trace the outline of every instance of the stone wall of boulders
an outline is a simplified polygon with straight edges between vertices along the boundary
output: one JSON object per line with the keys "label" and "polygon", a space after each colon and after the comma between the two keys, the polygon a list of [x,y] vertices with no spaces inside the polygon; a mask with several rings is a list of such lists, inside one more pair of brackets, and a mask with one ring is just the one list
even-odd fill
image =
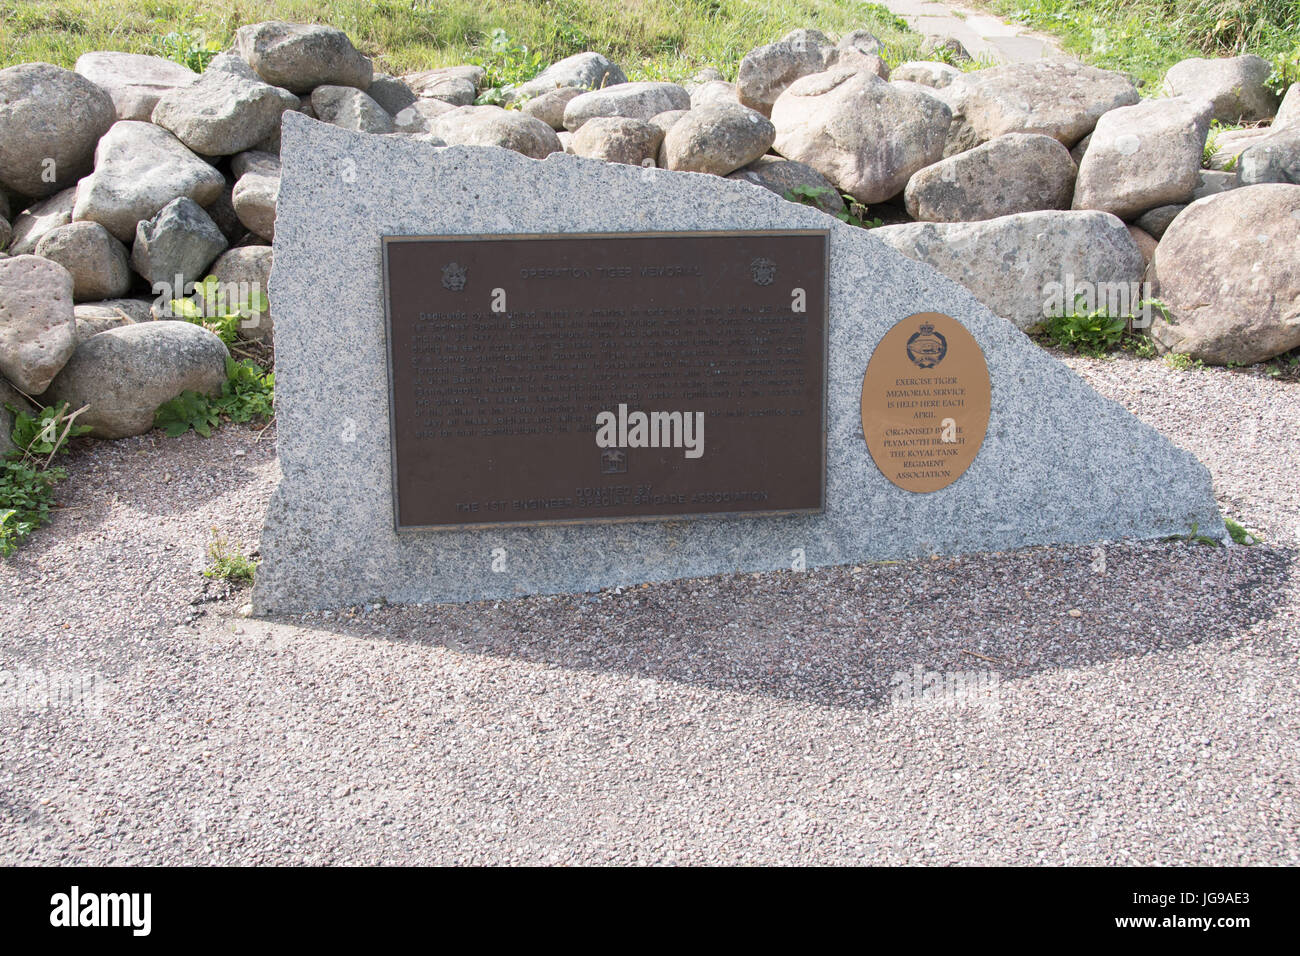
{"label": "stone wall of boulders", "polygon": [[[1169,70],[1160,95],[1144,99],[1127,76],[1057,58],[966,72],[942,62],[887,63],[874,36],[857,31],[834,42],[818,31],[800,30],[744,56],[734,83],[710,68],[681,83],[629,82],[620,67],[595,51],[570,56],[502,96],[507,107],[474,105],[486,77],[480,66],[447,67],[399,77],[378,74],[342,32],[328,27],[269,22],[246,26],[201,75],[159,57],[109,52],[85,53],[71,70],[38,63],[0,69],[0,250],[0,376],[29,396],[92,406],[82,420],[104,438],[146,431],[156,405],[186,388],[219,389],[226,347],[202,328],[167,320],[166,304],[209,273],[234,286],[265,292],[272,259],[281,117],[289,109],[360,133],[417,138],[433,145],[497,145],[540,159],[558,150],[607,161],[719,175],[784,195],[799,190],[832,214],[843,210],[843,194],[889,220],[872,234],[965,285],[994,311],[1026,330],[1041,324],[1053,289],[1139,289],[1168,308],[1149,330],[1157,345],[1214,363],[1257,362],[1300,346],[1300,91],[1279,98],[1268,88],[1269,64],[1256,56],[1184,61]],[[1217,137],[1212,170],[1201,167],[1211,121],[1250,125]],[[274,323],[270,310],[245,325],[244,336],[269,341]]]}

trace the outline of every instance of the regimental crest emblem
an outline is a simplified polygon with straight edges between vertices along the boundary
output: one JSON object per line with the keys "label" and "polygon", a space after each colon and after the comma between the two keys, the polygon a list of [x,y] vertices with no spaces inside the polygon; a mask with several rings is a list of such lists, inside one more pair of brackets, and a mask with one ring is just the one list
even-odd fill
{"label": "regimental crest emblem", "polygon": [[627,472],[627,453],[619,449],[608,449],[601,452],[601,474],[621,474]]}
{"label": "regimental crest emblem", "polygon": [[907,340],[906,349],[909,359],[921,369],[930,369],[935,367],[946,357],[947,343],[943,335],[936,331],[933,325],[927,322],[921,324],[918,330]]}
{"label": "regimental crest emblem", "polygon": [[750,266],[753,282],[760,286],[767,286],[772,284],[777,274],[777,264],[766,257],[758,257],[751,261]]}
{"label": "regimental crest emblem", "polygon": [[442,286],[451,291],[459,292],[465,288],[467,281],[467,268],[456,262],[450,262],[442,268]]}

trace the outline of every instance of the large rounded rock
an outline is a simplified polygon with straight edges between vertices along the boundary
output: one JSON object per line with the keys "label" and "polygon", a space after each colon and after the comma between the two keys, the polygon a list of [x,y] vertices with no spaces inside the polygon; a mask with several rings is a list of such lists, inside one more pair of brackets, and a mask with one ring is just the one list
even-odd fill
{"label": "large rounded rock", "polygon": [[812,167],[806,164],[773,156],[763,156],[741,169],[729,174],[727,178],[757,185],[792,201],[804,202],[809,200],[824,211],[834,215],[844,210],[844,203],[839,193],[829,181]]}
{"label": "large rounded rock", "polygon": [[67,270],[56,262],[30,255],[0,258],[0,374],[28,395],[40,395],[46,390],[54,376],[64,365],[76,347],[76,330],[73,300],[73,278]]}
{"label": "large rounded rock", "polygon": [[1212,101],[1212,119],[1227,123],[1260,121],[1272,117],[1278,106],[1278,98],[1266,85],[1272,71],[1272,65],[1260,56],[1249,54],[1242,56],[1216,59],[1192,58],[1181,61],[1167,70],[1164,83],[1166,92],[1175,96],[1183,95]]}
{"label": "large rounded rock", "polygon": [[349,130],[381,134],[395,132],[393,117],[376,101],[365,92],[352,87],[326,85],[316,88],[311,95],[311,105],[320,120]]}
{"label": "large rounded rock", "polygon": [[114,101],[103,89],[79,74],[45,63],[28,63],[0,70],[0,186],[30,198],[44,198],[72,185],[89,171],[97,142],[115,121]]}
{"label": "large rounded rock", "polygon": [[1214,364],[1261,362],[1300,346],[1300,258],[1294,251],[1300,248],[1300,185],[1260,184],[1214,195],[1190,204],[1170,225],[1160,242],[1153,261],[1160,300],[1169,311],[1169,320],[1155,318],[1150,333],[1161,348]]}
{"label": "large rounded rock", "polygon": [[802,77],[825,71],[834,57],[835,48],[824,34],[814,30],[795,30],[775,43],[762,46],[750,51],[742,58],[737,75],[736,92],[740,103],[765,115],[770,115],[775,102],[790,85]]}
{"label": "large rounded rock", "polygon": [[451,73],[440,70],[434,70],[408,76],[405,81],[419,99],[434,99],[453,106],[468,105],[474,104],[477,94],[477,86],[474,80],[460,73]]}
{"label": "large rounded rock", "polygon": [[870,234],[906,256],[921,261],[966,287],[988,308],[1025,331],[1040,327],[1053,296],[1051,290],[1087,282],[1128,294],[1142,278],[1145,265],[1141,253],[1122,221],[1109,214],[1095,211],[1036,211],[971,223],[914,223],[876,228]]}
{"label": "large rounded rock", "polygon": [[160,285],[168,285],[172,299],[181,297],[187,284],[201,280],[210,264],[227,246],[227,239],[213,219],[196,203],[187,197],[180,197],[167,205],[153,218],[138,224],[131,260],[133,268],[157,291]]}
{"label": "large rounded rock", "polygon": [[449,145],[499,146],[539,160],[563,149],[553,129],[534,117],[492,106],[455,108],[434,118],[430,123],[430,131]]}
{"label": "large rounded rock", "polygon": [[457,108],[439,99],[419,99],[393,116],[394,132],[409,134],[430,133],[433,119],[452,111]]}
{"label": "large rounded rock", "polygon": [[671,127],[664,139],[664,151],[669,169],[726,175],[752,162],[767,153],[775,140],[776,132],[774,125],[761,113],[735,103],[722,102],[693,109]]}
{"label": "large rounded rock", "polygon": [[1282,99],[1281,103],[1278,108],[1272,126],[1273,130],[1295,127],[1300,127],[1300,82],[1293,82]]}
{"label": "large rounded rock", "polygon": [[692,109],[719,103],[737,104],[739,102],[734,84],[724,81],[712,80],[696,85],[688,91],[690,95]]}
{"label": "large rounded rock", "polygon": [[775,149],[781,156],[813,166],[843,192],[866,204],[885,201],[901,192],[913,174],[941,158],[951,114],[946,104],[928,94],[890,84],[874,75],[843,67],[798,79],[778,99],[771,112],[776,132]]}
{"label": "large rounded rock", "polygon": [[254,234],[268,241],[274,240],[274,229],[281,176],[281,165],[278,157],[269,154],[252,152],[238,155],[232,165],[232,171],[239,177],[232,192],[232,204],[239,221]]}
{"label": "large rounded rock", "polygon": [[645,121],[621,117],[597,117],[586,122],[574,135],[572,153],[579,156],[632,165],[654,165],[664,134],[659,128]]}
{"label": "large rounded rock", "polygon": [[142,434],[152,428],[158,406],[188,390],[214,396],[219,394],[226,377],[225,362],[229,352],[217,336],[198,325],[183,321],[165,320],[121,326],[101,332],[82,342],[48,388],[53,401],[68,401],[73,408],[90,405],[77,422],[91,427],[91,436],[112,439]]}
{"label": "large rounded rock", "polygon": [[577,87],[561,87],[524,101],[518,109],[525,114],[536,118],[558,131],[564,129],[563,117],[565,109],[570,101],[586,91]]}
{"label": "large rounded rock", "polygon": [[248,318],[241,321],[239,332],[241,337],[250,340],[268,340],[273,334],[273,318],[269,303],[269,282],[273,261],[273,249],[269,246],[245,246],[232,249],[221,255],[211,267],[210,272],[225,290],[227,302],[253,303],[259,295],[265,299],[268,307],[264,311],[251,313]]}
{"label": "large rounded rock", "polygon": [[300,100],[285,89],[260,81],[241,63],[231,56],[225,64],[209,68],[197,82],[176,89],[160,97],[152,115],[153,123],[171,132],[192,151],[207,156],[225,156],[251,149],[271,135],[280,123],[283,112],[298,108]]}
{"label": "large rounded rock", "polygon": [[690,94],[678,84],[661,82],[636,82],[588,92],[573,99],[566,105],[563,119],[566,129],[575,132],[589,119],[604,116],[618,116],[646,120],[668,110],[687,109],[691,107]]}
{"label": "large rounded rock", "polygon": [[915,220],[953,222],[985,220],[1030,211],[1069,208],[1073,192],[1076,169],[1069,152],[1058,140],[1041,134],[1013,133],[997,137],[973,150],[955,155],[922,169],[910,178],[904,194],[908,214]]}
{"label": "large rounded rock", "polygon": [[1111,110],[1139,102],[1137,88],[1126,76],[1064,59],[1045,59],[1011,64],[963,74],[942,91],[955,116],[947,154],[968,149],[1008,132],[1032,132],[1051,136],[1069,147],[1093,130],[1101,116]]}
{"label": "large rounded rock", "polygon": [[962,71],[946,63],[935,61],[908,61],[893,69],[890,78],[895,81],[907,81],[934,88],[945,88],[962,75]]}
{"label": "large rounded rock", "polygon": [[1188,202],[1198,186],[1206,138],[1210,122],[1211,106],[1208,100],[1178,97],[1154,99],[1108,112],[1100,118],[1079,167],[1073,206],[1077,209],[1100,209],[1126,219],[1155,207]]}
{"label": "large rounded rock", "polygon": [[1248,146],[1240,155],[1237,166],[1238,181],[1243,185],[1254,185],[1268,183],[1300,184],[1300,126],[1280,128],[1270,135]]}
{"label": "large rounded rock", "polygon": [[1209,168],[1215,170],[1235,169],[1238,165],[1241,154],[1248,148],[1274,135],[1278,128],[1260,127],[1217,131],[1212,143],[1212,152],[1208,164]]}
{"label": "large rounded rock", "polygon": [[149,219],[176,197],[187,196],[203,206],[215,201],[226,186],[223,175],[188,149],[174,135],[155,125],[133,121],[123,121],[115,124],[101,140],[95,154],[95,171],[77,187],[73,219],[98,222],[123,241],[131,240],[140,221]]}
{"label": "large rounded rock", "polygon": [[404,80],[387,74],[376,74],[366,93],[392,117],[415,102],[419,98]]}
{"label": "large rounded rock", "polygon": [[178,63],[161,57],[139,54],[109,51],[97,51],[83,54],[76,60],[75,71],[106,91],[112,99],[118,120],[150,121],[154,107],[162,96],[179,87],[190,85],[199,79],[199,74]]}
{"label": "large rounded rock", "polygon": [[599,53],[588,51],[569,56],[549,66],[536,77],[505,91],[505,101],[510,104],[518,100],[538,96],[561,87],[575,87],[587,90],[597,90],[625,83],[627,78],[621,68]]}
{"label": "large rounded rock", "polygon": [[151,304],[148,300],[132,299],[114,299],[74,305],[78,345],[94,335],[112,328],[152,320]]}
{"label": "large rounded rock", "polygon": [[297,93],[304,93],[323,85],[349,86],[364,90],[370,86],[373,75],[372,61],[357,51],[345,33],[332,27],[322,25],[267,21],[241,27],[236,33],[235,46],[239,54],[266,83]]}
{"label": "large rounded rock", "polygon": [[125,247],[99,223],[79,221],[56,228],[42,237],[36,248],[36,255],[60,264],[73,276],[73,301],[101,300],[123,296],[130,288],[131,276]]}
{"label": "large rounded rock", "polygon": [[77,187],[71,187],[32,205],[14,219],[9,251],[11,255],[33,254],[41,237],[53,229],[71,222],[77,191]]}

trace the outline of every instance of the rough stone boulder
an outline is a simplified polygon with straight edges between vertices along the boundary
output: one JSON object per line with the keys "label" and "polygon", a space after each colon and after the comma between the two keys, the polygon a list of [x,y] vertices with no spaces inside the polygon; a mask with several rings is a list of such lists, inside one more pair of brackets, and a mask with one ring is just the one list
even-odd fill
{"label": "rough stone boulder", "polygon": [[203,206],[216,200],[225,187],[225,179],[220,172],[192,152],[172,134],[156,125],[134,121],[115,123],[96,148],[94,172],[78,185],[72,219],[97,221],[122,241],[131,241],[140,221],[149,219],[176,197],[187,196]]}
{"label": "rough stone boulder", "polygon": [[1135,225],[1159,240],[1175,218],[1186,208],[1186,204],[1170,204],[1149,210],[1136,219]]}
{"label": "rough stone boulder", "polygon": [[791,84],[802,77],[825,71],[834,57],[835,47],[825,35],[816,30],[794,30],[775,43],[762,46],[748,52],[740,62],[735,89],[740,103],[765,115],[770,115],[776,100]]}
{"label": "rough stone boulder", "polygon": [[449,145],[480,145],[499,146],[538,159],[563,149],[554,130],[542,121],[515,111],[509,111],[493,106],[468,106],[455,108],[432,119],[429,130]]}
{"label": "rough stone boulder", "polygon": [[[766,189],[788,199],[788,193],[794,196],[793,201],[815,204],[819,208],[833,215],[844,210],[844,203],[839,193],[831,183],[814,168],[806,164],[773,156],[762,156],[749,165],[730,174],[727,178],[749,183]],[[806,194],[801,199],[800,190]]]}
{"label": "rough stone boulder", "polygon": [[123,296],[131,286],[131,274],[124,245],[97,222],[77,221],[55,228],[42,237],[34,254],[62,265],[73,277],[73,298],[75,302],[99,300]]}
{"label": "rough stone boulder", "polygon": [[966,287],[991,310],[1026,331],[1039,327],[1051,305],[1052,289],[1080,283],[1109,284],[1128,293],[1142,278],[1145,265],[1140,251],[1121,220],[1099,211],[1036,211],[971,223],[913,223],[872,229],[870,234],[910,258],[921,261]]}
{"label": "rough stone boulder", "polygon": [[152,321],[150,301],[138,299],[112,299],[95,302],[74,305],[78,345],[94,335],[109,329],[146,321]]}
{"label": "rough stone boulder", "polygon": [[576,87],[588,90],[597,90],[625,83],[627,78],[621,68],[599,53],[588,51],[570,56],[550,65],[536,77],[505,91],[504,99],[509,105],[518,100],[538,96],[560,87]]}
{"label": "rough stone boulder", "polygon": [[761,113],[736,103],[723,102],[692,109],[670,128],[662,142],[668,169],[725,175],[747,165],[767,153],[775,140],[776,130],[770,120]]}
{"label": "rough stone boulder", "polygon": [[564,111],[570,101],[585,92],[579,87],[561,87],[524,101],[520,107],[520,112],[538,119],[557,131],[564,129]]}
{"label": "rough stone boulder", "polygon": [[73,300],[73,277],[64,267],[53,261],[30,255],[0,258],[0,374],[28,395],[42,395],[76,348],[76,330]]}
{"label": "rough stone boulder", "polygon": [[393,116],[394,132],[416,134],[430,132],[432,121],[437,117],[457,108],[438,99],[420,99]]}
{"label": "rough stone boulder", "polygon": [[565,128],[576,133],[587,120],[603,116],[618,116],[646,120],[668,110],[687,109],[691,107],[690,94],[678,84],[661,82],[638,82],[621,84],[609,88],[590,91],[572,99],[565,107],[563,118]]}
{"label": "rough stone boulder", "polygon": [[1013,132],[1032,132],[1053,136],[1069,148],[1093,129],[1102,115],[1111,110],[1139,102],[1137,87],[1126,76],[1064,59],[1045,59],[1030,62],[1010,64],[963,74],[943,90],[945,101],[953,108],[954,118],[947,154],[970,149],[997,136]]}
{"label": "rough stone boulder", "polygon": [[106,91],[112,99],[118,120],[150,121],[154,107],[162,96],[176,88],[189,85],[199,79],[199,74],[180,64],[162,57],[139,54],[109,51],[97,51],[83,54],[76,60],[75,71]]}
{"label": "rough stone boulder", "polygon": [[161,283],[169,285],[175,298],[180,298],[187,283],[201,280],[210,264],[227,246],[226,237],[205,210],[189,197],[180,197],[167,205],[154,217],[138,224],[131,255],[132,267],[154,288]]}
{"label": "rough stone boulder", "polygon": [[258,152],[250,152],[238,155],[232,163],[232,171],[238,178],[232,192],[232,204],[239,221],[254,234],[268,241],[274,239],[274,227],[281,174],[281,165],[277,156]]}
{"label": "rough stone boulder", "polygon": [[935,88],[944,88],[949,86],[954,80],[962,75],[962,71],[946,63],[935,61],[907,61],[893,69],[890,78],[895,81],[908,81]]}
{"label": "rough stone boulder", "polygon": [[366,93],[391,116],[396,114],[414,103],[419,98],[403,79],[386,74],[376,74]]}
{"label": "rough stone boulder", "polygon": [[771,112],[776,132],[775,149],[781,156],[812,165],[838,188],[864,204],[886,201],[902,191],[913,174],[940,159],[951,117],[949,108],[936,98],[914,90],[895,86],[873,75],[843,67],[798,79],[779,97]]}
{"label": "rough stone boulder", "polygon": [[375,100],[367,93],[352,87],[331,85],[317,87],[312,93],[311,102],[314,112],[321,121],[355,131],[381,134],[395,132],[393,117]]}
{"label": "rough stone boulder", "polygon": [[623,117],[596,117],[586,122],[574,135],[571,150],[574,155],[633,165],[654,165],[664,134],[659,128],[645,121]]}
{"label": "rough stone boulder", "polygon": [[1285,128],[1300,127],[1300,82],[1293,82],[1282,99],[1272,125],[1272,130],[1279,130]]}
{"label": "rough stone boulder", "polygon": [[279,125],[284,111],[296,109],[301,101],[286,89],[263,82],[243,62],[228,55],[223,63],[212,65],[196,82],[173,90],[160,98],[152,115],[152,122],[172,133],[193,152],[206,156],[225,156],[251,149],[271,135]]}
{"label": "rough stone boulder", "polygon": [[228,298],[251,303],[255,301],[255,293],[267,300],[267,308],[260,312],[254,312],[240,323],[239,337],[249,340],[268,340],[273,334],[273,319],[269,301],[269,281],[273,260],[273,249],[269,246],[244,246],[228,250],[213,263],[209,271],[229,293]]}
{"label": "rough stone boulder", "polygon": [[1240,155],[1237,166],[1237,176],[1242,185],[1254,185],[1268,183],[1300,184],[1300,126],[1282,128],[1246,148]]}
{"label": "rough stone boulder", "polygon": [[1272,71],[1272,65],[1260,56],[1250,54],[1231,58],[1189,58],[1170,67],[1165,76],[1164,87],[1168,94],[1176,96],[1184,95],[1212,101],[1213,106],[1212,119],[1227,123],[1261,121],[1272,117],[1278,106],[1278,97],[1265,85]]}
{"label": "rough stone boulder", "polygon": [[1258,363],[1300,346],[1300,258],[1294,251],[1300,248],[1300,186],[1274,183],[1243,187],[1193,202],[1171,223],[1160,242],[1153,261],[1158,297],[1169,311],[1169,320],[1155,318],[1150,333],[1161,349],[1184,354],[1211,364]]}
{"label": "rough stone boulder", "polygon": [[951,222],[975,221],[1037,210],[1070,208],[1077,168],[1068,150],[1056,139],[1036,133],[1010,133],[995,138],[975,149],[952,156],[919,171],[910,178],[904,194],[907,211],[915,220]]}
{"label": "rough stone boulder", "polygon": [[419,99],[434,99],[454,106],[474,104],[477,94],[477,85],[475,81],[461,73],[449,73],[442,70],[433,70],[407,76],[404,80]]}
{"label": "rough stone boulder", "polygon": [[739,103],[735,85],[729,82],[713,80],[695,86],[689,90],[692,109],[717,103]]}
{"label": "rough stone boulder", "polygon": [[74,184],[90,170],[96,144],[117,118],[110,94],[78,73],[45,63],[28,63],[0,70],[0,187],[33,199],[45,198]]}
{"label": "rough stone boulder", "polygon": [[71,222],[77,191],[77,187],[71,187],[32,205],[13,220],[9,252],[14,256],[34,253],[37,244],[42,236],[54,228]]}
{"label": "rough stone boulder", "polygon": [[92,437],[113,439],[142,434],[152,428],[158,406],[188,390],[215,396],[226,379],[225,362],[229,351],[216,335],[196,324],[175,319],[125,325],[95,334],[80,344],[48,388],[53,401],[68,401],[72,407],[91,406],[77,421],[91,427]]}
{"label": "rough stone boulder", "polygon": [[304,93],[322,85],[350,86],[365,90],[371,84],[373,73],[372,61],[357,51],[345,33],[330,26],[269,21],[240,27],[235,36],[235,46],[239,54],[266,83],[297,93]]}
{"label": "rough stone boulder", "polygon": [[1211,112],[1210,101],[1185,97],[1148,99],[1136,105],[1118,108],[1101,116],[1079,167],[1073,206],[1077,209],[1100,209],[1126,219],[1158,206],[1188,202],[1197,188]]}
{"label": "rough stone boulder", "polygon": [[1218,131],[1213,140],[1213,150],[1208,163],[1210,169],[1223,170],[1230,167],[1235,169],[1243,152],[1251,146],[1268,138],[1282,128],[1275,125],[1274,127],[1249,128]]}

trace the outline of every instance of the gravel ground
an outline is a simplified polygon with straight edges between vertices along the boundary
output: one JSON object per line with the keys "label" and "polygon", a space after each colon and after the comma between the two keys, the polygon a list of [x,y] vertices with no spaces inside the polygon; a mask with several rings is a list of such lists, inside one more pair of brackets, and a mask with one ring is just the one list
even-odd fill
{"label": "gravel ground", "polygon": [[1021,551],[807,572],[725,576],[598,593],[461,606],[368,608],[264,621],[239,616],[248,594],[201,577],[213,528],[250,553],[277,470],[272,433],[229,427],[212,438],[148,436],[76,449],[57,518],[0,571],[0,863],[1019,863],[1294,864],[1300,861],[1296,784],[1300,739],[1300,596],[1292,566],[1300,547],[1300,384],[1216,368],[1175,373],[1159,362],[1070,360],[1096,386],[1200,456],[1211,468],[1224,509],[1264,537],[1257,547],[1207,548],[1183,541]]}

